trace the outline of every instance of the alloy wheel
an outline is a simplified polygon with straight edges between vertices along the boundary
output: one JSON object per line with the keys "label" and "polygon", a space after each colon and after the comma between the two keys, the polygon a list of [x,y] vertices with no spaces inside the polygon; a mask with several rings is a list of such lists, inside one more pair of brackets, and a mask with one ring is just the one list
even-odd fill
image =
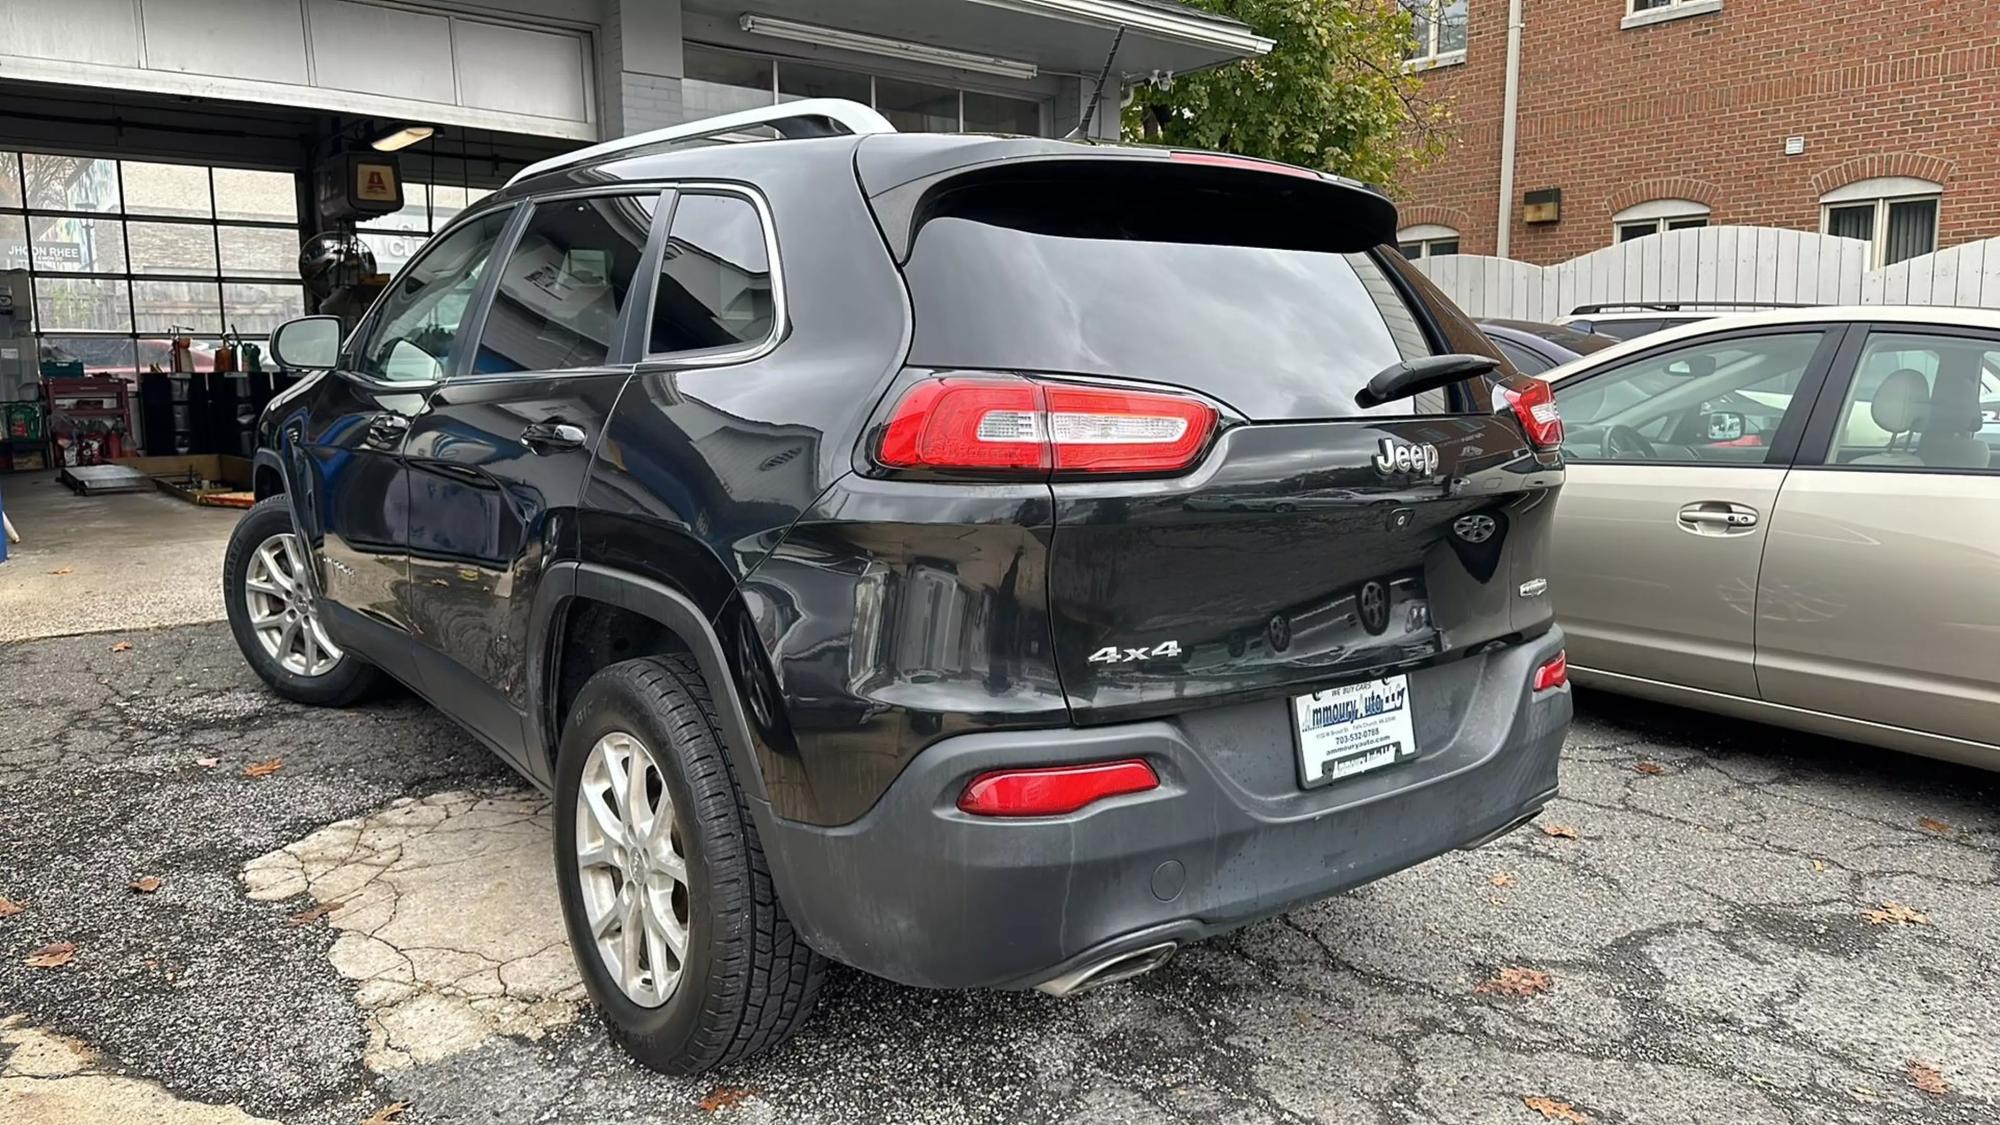
{"label": "alloy wheel", "polygon": [[671,998],[681,979],[689,938],[691,895],[683,840],[670,791],[654,753],[634,735],[612,731],[595,742],[583,766],[577,798],[575,846],[585,918],[599,960],[629,1000],[643,1007],[658,1007]]}
{"label": "alloy wheel", "polygon": [[330,673],[343,657],[342,651],[328,639],[320,619],[305,571],[306,560],[298,537],[289,531],[267,537],[252,553],[244,585],[244,595],[250,626],[265,651],[286,671],[309,679]]}

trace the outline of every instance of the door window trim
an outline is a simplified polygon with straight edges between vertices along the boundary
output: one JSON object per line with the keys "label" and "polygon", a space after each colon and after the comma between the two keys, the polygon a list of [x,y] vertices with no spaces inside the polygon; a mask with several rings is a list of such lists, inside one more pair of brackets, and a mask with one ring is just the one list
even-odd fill
{"label": "door window trim", "polygon": [[[517,215],[495,245],[500,264],[475,296],[476,308],[468,316],[474,347],[464,350],[466,365],[471,362],[484,331],[493,298],[497,295],[499,277],[533,221],[534,213],[543,204],[610,196],[654,196],[655,204],[647,244],[643,248],[630,291],[612,333],[613,346],[604,364],[583,368],[480,373],[457,367],[447,372],[439,384],[469,385],[524,378],[546,379],[603,374],[607,369],[630,368],[640,353],[632,348],[632,325],[644,325],[650,318],[653,278],[651,271],[657,271],[662,217],[671,211],[675,193],[669,188],[654,182],[635,181],[628,183],[549,192],[520,201]],[[635,312],[643,302],[648,312],[643,320]]]}
{"label": "door window trim", "polygon": [[[645,311],[636,340],[637,369],[640,373],[723,366],[758,360],[776,348],[789,333],[789,309],[775,222],[768,203],[760,192],[741,184],[703,180],[668,182],[672,198],[670,206],[663,208],[664,220],[656,222],[655,238],[646,258],[651,267],[646,280]],[[685,351],[655,353],[648,351],[655,302],[659,287],[659,267],[671,229],[671,221],[681,201],[690,195],[732,195],[749,201],[755,210],[764,235],[773,305],[771,329],[762,340],[751,343]]]}
{"label": "door window trim", "polygon": [[2000,332],[1965,325],[1935,324],[1911,321],[1856,321],[1849,326],[1848,337],[1808,420],[1794,468],[1801,470],[1874,473],[1912,473],[1960,476],[2000,476],[2000,462],[1983,469],[1943,466],[1840,463],[1827,463],[1836,431],[1843,427],[1848,393],[1859,373],[1859,361],[1871,335],[1923,335],[1951,337],[1988,342],[1996,352],[2000,352]]}
{"label": "door window trim", "polygon": [[1804,413],[1787,409],[1764,460],[1742,462],[1660,458],[1639,460],[1604,458],[1578,458],[1565,451],[1565,462],[1595,465],[1635,465],[1787,469],[1795,465],[1812,418],[1822,403],[1829,375],[1852,333],[1850,324],[1843,322],[1804,322],[1793,324],[1765,325],[1675,340],[1626,356],[1619,362],[1554,385],[1558,394],[1566,383],[1578,386],[1661,355],[1696,345],[1707,345],[1768,336],[1819,332],[1823,335],[1802,375],[1793,400],[1812,395],[1808,409]]}

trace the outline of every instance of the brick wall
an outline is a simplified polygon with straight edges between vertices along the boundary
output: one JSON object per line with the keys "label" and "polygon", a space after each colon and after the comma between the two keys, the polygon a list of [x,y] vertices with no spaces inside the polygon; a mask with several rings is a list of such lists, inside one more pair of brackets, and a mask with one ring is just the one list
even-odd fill
{"label": "brick wall", "polygon": [[[1819,230],[1819,195],[1857,179],[1909,175],[1943,183],[1938,247],[2000,234],[2000,0],[1723,0],[1722,10],[1625,30],[1626,0],[1525,0],[1511,256],[1548,265],[1612,243],[1612,213],[1632,204],[1658,198],[1689,198],[1712,207],[1711,222]],[[1456,137],[1442,162],[1406,177],[1399,191],[1404,225],[1434,221],[1459,228],[1465,253],[1494,253],[1508,0],[1469,0],[1467,62],[1427,73],[1427,92],[1455,103]],[[1549,186],[1563,189],[1561,222],[1530,227],[1519,220],[1521,194]],[[1796,135],[1807,141],[1803,155],[1785,156],[1784,141]]]}

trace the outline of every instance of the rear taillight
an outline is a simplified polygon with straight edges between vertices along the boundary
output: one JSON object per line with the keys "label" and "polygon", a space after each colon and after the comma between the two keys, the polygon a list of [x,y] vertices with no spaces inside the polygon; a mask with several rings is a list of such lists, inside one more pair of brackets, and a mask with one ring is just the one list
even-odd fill
{"label": "rear taillight", "polygon": [[1523,378],[1514,384],[1500,386],[1497,394],[1510,407],[1522,426],[1530,443],[1539,451],[1555,450],[1563,441],[1563,425],[1550,385],[1541,379]]}
{"label": "rear taillight", "polygon": [[1063,815],[1110,797],[1154,790],[1160,783],[1152,767],[1143,760],[1133,759],[1096,764],[999,770],[980,774],[969,783],[956,804],[962,811],[981,816],[1016,817]]}
{"label": "rear taillight", "polygon": [[1561,687],[1568,683],[1566,651],[1559,651],[1556,656],[1539,667],[1534,674],[1532,681],[1532,691],[1539,692]]}
{"label": "rear taillight", "polygon": [[1035,380],[1014,375],[935,378],[913,386],[897,403],[881,433],[876,457],[884,467],[921,470],[1020,473],[1158,474],[1184,470],[1198,458],[1216,429],[1218,414],[1208,403],[1181,394]]}

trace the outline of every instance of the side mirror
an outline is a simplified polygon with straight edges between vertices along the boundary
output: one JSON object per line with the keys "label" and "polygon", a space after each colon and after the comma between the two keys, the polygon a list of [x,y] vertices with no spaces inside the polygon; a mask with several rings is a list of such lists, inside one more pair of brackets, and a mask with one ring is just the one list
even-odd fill
{"label": "side mirror", "polygon": [[341,322],[337,316],[317,315],[290,320],[281,325],[272,333],[269,343],[272,356],[281,367],[290,369],[316,370],[333,368],[337,363],[342,335]]}
{"label": "side mirror", "polygon": [[1715,356],[1707,354],[1698,354],[1670,362],[1665,369],[1669,375],[1683,378],[1702,377],[1713,374],[1717,366]]}
{"label": "side mirror", "polygon": [[1735,412],[1717,411],[1706,414],[1707,440],[1711,442],[1726,442],[1738,440],[1745,435],[1745,418],[1743,414]]}

